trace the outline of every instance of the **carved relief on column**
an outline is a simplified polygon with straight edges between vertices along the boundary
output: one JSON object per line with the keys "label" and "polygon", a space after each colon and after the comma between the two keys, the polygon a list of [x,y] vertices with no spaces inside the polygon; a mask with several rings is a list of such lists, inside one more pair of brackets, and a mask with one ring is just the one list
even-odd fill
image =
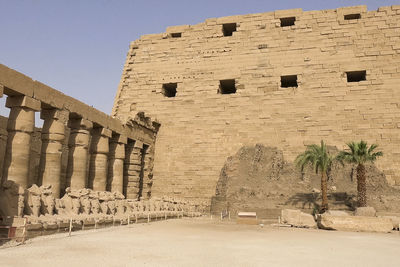
{"label": "carved relief on column", "polygon": [[125,149],[125,144],[127,144],[127,136],[117,134],[113,136],[113,137],[110,141],[109,166],[109,183],[108,190],[112,192],[119,191],[117,192],[124,193],[123,187],[124,171]]}
{"label": "carved relief on column", "polygon": [[150,199],[151,197],[151,190],[153,183],[153,179],[152,181],[153,175],[154,155],[154,146],[145,146],[143,151],[144,155],[143,166],[142,165],[143,171],[143,177],[142,194],[141,194],[144,199]]}
{"label": "carved relief on column", "polygon": [[3,171],[3,179],[13,181],[24,188],[28,188],[29,170],[31,136],[34,130],[35,122],[35,111],[39,111],[41,106],[40,101],[34,99],[26,96],[8,96],[6,103],[6,107],[11,108],[7,126],[8,135]]}
{"label": "carved relief on column", "polygon": [[142,173],[141,174],[142,167],[141,169],[142,161],[142,154],[143,142],[137,141],[133,143],[128,142],[126,148],[126,152],[124,174],[124,191],[126,198],[131,199],[138,199],[139,197],[140,180]]}
{"label": "carved relief on column", "polygon": [[60,198],[61,170],[62,147],[65,140],[65,126],[68,120],[69,111],[54,109],[46,109],[41,111],[41,117],[44,121],[41,138],[42,142],[40,165],[40,185],[51,185],[52,193],[55,198]]}
{"label": "carved relief on column", "polygon": [[71,189],[79,189],[87,187],[87,178],[88,170],[87,172],[88,160],[88,151],[90,139],[90,131],[93,126],[92,122],[85,119],[79,118],[69,119],[69,126],[71,130],[70,132],[69,143],[68,165],[67,168],[67,186],[71,187]]}
{"label": "carved relief on column", "polygon": [[106,191],[108,168],[109,141],[112,135],[112,131],[108,129],[100,127],[92,129],[91,153],[90,158],[89,181],[89,187],[96,191]]}

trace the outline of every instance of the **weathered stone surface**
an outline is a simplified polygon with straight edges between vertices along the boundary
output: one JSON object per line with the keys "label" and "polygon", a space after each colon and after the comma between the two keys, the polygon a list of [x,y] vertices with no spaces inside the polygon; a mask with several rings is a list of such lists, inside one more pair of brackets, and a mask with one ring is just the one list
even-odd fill
{"label": "weathered stone surface", "polygon": [[[165,34],[147,35],[131,43],[125,63],[112,114],[123,120],[128,120],[140,111],[144,111],[159,120],[163,124],[156,143],[153,196],[172,194],[209,201],[215,191],[215,186],[225,160],[245,145],[263,144],[276,147],[283,151],[285,159],[291,161],[304,150],[304,145],[317,142],[323,138],[331,145],[340,148],[348,141],[364,139],[377,144],[385,151],[385,156],[377,161],[378,168],[384,171],[386,178],[391,184],[400,183],[400,165],[392,163],[398,152],[392,144],[400,143],[398,106],[393,105],[393,99],[400,99],[400,91],[392,89],[399,79],[400,48],[392,45],[392,36],[398,36],[398,11],[390,8],[370,12],[364,7],[315,11],[298,11],[288,10],[214,19],[209,23],[205,22],[187,27],[170,27]],[[236,94],[218,94],[220,80],[235,78]],[[346,71],[366,70],[366,81],[347,82]],[[281,87],[281,75],[297,74],[298,87]],[[167,83],[177,83],[175,98],[163,95],[163,85]],[[223,36],[222,22],[237,23],[236,31],[230,36]],[[288,27],[280,27],[281,16],[296,17],[295,25]],[[360,13],[362,20],[344,20],[344,15]],[[182,38],[164,38],[170,33],[177,30],[182,31]]]}
{"label": "weathered stone surface", "polygon": [[318,215],[318,226],[323,229],[334,230],[348,231],[375,232],[389,232],[392,230],[393,226],[391,219],[387,218],[372,217],[362,216],[335,216],[326,214]]}
{"label": "weathered stone surface", "polygon": [[38,186],[35,185],[35,184],[26,190],[25,195],[25,214],[30,215],[35,217],[39,217],[41,213],[41,204],[42,206],[41,199],[41,193],[42,193]]}
{"label": "weathered stone surface", "polygon": [[0,216],[4,217],[11,216],[11,217],[15,216],[19,216],[19,217],[23,216],[24,208],[24,198],[25,190],[19,185],[12,181],[5,181],[0,187]]}
{"label": "weathered stone surface", "polygon": [[391,220],[393,225],[393,229],[400,230],[399,228],[400,226],[400,217],[398,216],[381,216],[379,217],[386,218],[387,218]]}
{"label": "weathered stone surface", "polygon": [[281,213],[281,222],[285,224],[289,224],[296,227],[316,228],[318,226],[317,225],[313,216],[309,214],[304,213],[299,210],[284,209]]}
{"label": "weathered stone surface", "polygon": [[348,212],[339,210],[329,210],[324,213],[325,214],[335,216],[350,216],[350,214]]}
{"label": "weathered stone surface", "polygon": [[376,216],[376,212],[375,208],[371,207],[358,207],[355,211],[355,216],[369,216],[374,217]]}

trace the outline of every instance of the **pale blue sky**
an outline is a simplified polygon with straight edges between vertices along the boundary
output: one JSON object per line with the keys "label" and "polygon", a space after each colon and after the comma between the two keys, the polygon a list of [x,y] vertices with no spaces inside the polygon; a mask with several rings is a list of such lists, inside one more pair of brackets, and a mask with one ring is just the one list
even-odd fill
{"label": "pale blue sky", "polygon": [[[164,32],[167,26],[199,23],[208,18],[251,13],[266,12],[281,9],[301,8],[308,10],[330,9],[344,6],[367,5],[369,10],[375,10],[380,6],[400,4],[400,0],[371,0],[367,1],[347,0],[306,0],[302,1],[288,0],[269,1],[255,0],[200,0],[196,1],[182,0],[80,0],[0,0],[0,62],[50,86],[110,114],[128,48],[130,42],[145,34]],[[8,114],[8,110],[4,108],[2,99],[0,105],[0,114]]]}

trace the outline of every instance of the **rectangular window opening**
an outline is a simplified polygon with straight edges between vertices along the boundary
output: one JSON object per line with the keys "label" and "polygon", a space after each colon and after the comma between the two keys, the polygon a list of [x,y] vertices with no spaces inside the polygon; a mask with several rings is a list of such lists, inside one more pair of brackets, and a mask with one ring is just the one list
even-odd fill
{"label": "rectangular window opening", "polygon": [[356,82],[365,81],[366,79],[366,71],[364,70],[362,71],[356,71],[346,72],[347,78],[347,82]]}
{"label": "rectangular window opening", "polygon": [[177,83],[165,83],[167,84],[163,84],[162,88],[162,92],[165,97],[175,97],[177,92]]}
{"label": "rectangular window opening", "polygon": [[232,94],[236,93],[235,79],[229,79],[227,80],[220,80],[220,84],[219,91],[217,91],[221,94]]}
{"label": "rectangular window opening", "polygon": [[294,87],[298,87],[297,79],[297,75],[289,75],[285,76],[281,76],[281,87],[283,88]]}
{"label": "rectangular window opening", "polygon": [[226,36],[232,36],[233,32],[236,32],[237,28],[237,24],[235,23],[226,23],[228,24],[223,24],[223,35]]}
{"label": "rectangular window opening", "polygon": [[344,19],[347,20],[352,20],[359,19],[361,18],[361,14],[357,13],[358,14],[350,14],[344,15]]}
{"label": "rectangular window opening", "polygon": [[174,38],[181,38],[182,37],[182,33],[171,33],[171,37]]}
{"label": "rectangular window opening", "polygon": [[296,18],[294,17],[288,17],[284,18],[280,18],[281,23],[281,27],[286,27],[295,25]]}

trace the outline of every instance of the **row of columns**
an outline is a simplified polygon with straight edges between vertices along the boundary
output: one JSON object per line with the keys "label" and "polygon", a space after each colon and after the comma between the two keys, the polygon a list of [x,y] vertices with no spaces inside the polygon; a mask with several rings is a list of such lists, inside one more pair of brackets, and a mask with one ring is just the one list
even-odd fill
{"label": "row of columns", "polygon": [[[41,111],[41,117],[44,121],[41,138],[42,142],[39,170],[39,184],[51,184],[54,196],[59,199],[61,190],[62,154],[63,143],[66,137],[66,124],[70,130],[68,144],[68,161],[66,173],[66,186],[72,189],[91,188],[97,191],[119,191],[129,198],[135,199],[139,197],[143,186],[143,175],[145,175],[144,159],[147,146],[139,141],[128,140],[125,136],[115,133],[110,130],[94,124],[90,121],[83,118],[70,118],[68,111],[56,109],[41,109],[41,102],[26,96],[8,96],[5,107],[11,108],[7,126],[7,133],[0,132],[0,138],[7,138],[6,150],[3,165],[3,179],[12,180],[24,188],[28,186],[30,151],[32,136],[35,125],[35,112]],[[145,197],[150,196],[146,191]]]}

